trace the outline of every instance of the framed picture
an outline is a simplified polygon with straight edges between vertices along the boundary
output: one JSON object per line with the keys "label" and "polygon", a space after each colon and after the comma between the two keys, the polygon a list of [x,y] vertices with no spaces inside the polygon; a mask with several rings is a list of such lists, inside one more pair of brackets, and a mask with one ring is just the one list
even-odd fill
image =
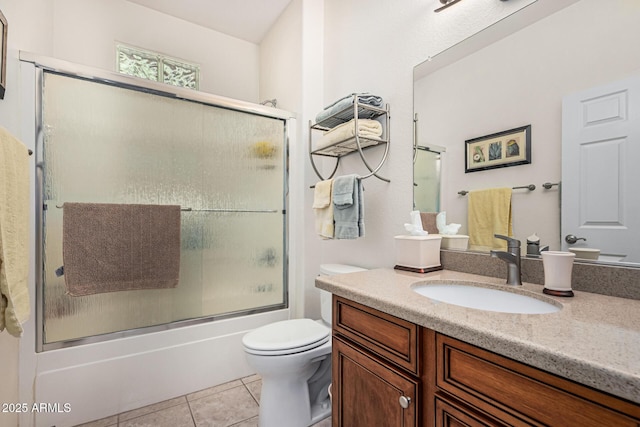
{"label": "framed picture", "polygon": [[518,165],[527,164],[531,164],[531,125],[525,126],[489,135],[476,138],[464,141],[466,145],[465,156],[465,173]]}
{"label": "framed picture", "polygon": [[6,66],[7,44],[7,20],[0,10],[0,99],[4,99],[5,90],[6,88]]}

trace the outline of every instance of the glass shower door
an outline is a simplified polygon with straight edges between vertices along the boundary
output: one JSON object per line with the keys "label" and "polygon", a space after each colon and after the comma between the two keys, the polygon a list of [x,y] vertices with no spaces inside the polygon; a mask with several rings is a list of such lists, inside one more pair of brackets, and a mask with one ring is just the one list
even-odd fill
{"label": "glass shower door", "polygon": [[[42,118],[43,139],[42,180],[42,323],[44,349],[57,348],[85,338],[196,319],[209,319],[286,307],[285,200],[286,120],[188,100],[174,98],[144,90],[45,71],[43,75]],[[177,288],[111,292],[75,297],[67,295],[62,267],[62,206],[66,202],[181,205],[180,279]]]}

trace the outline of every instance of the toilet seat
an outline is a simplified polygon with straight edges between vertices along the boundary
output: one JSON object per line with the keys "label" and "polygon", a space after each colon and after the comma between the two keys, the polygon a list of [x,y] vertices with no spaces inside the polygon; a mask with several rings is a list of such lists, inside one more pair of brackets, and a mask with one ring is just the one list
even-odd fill
{"label": "toilet seat", "polygon": [[245,350],[249,353],[259,355],[270,355],[274,356],[298,353],[318,347],[328,342],[332,331],[327,327],[310,319],[292,319],[289,320],[277,322],[263,326],[245,335],[242,340]]}

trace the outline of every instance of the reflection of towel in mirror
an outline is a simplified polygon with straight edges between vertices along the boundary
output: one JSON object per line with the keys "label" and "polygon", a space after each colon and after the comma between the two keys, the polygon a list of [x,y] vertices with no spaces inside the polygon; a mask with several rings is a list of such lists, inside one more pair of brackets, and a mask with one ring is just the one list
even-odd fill
{"label": "reflection of towel in mirror", "polygon": [[29,259],[29,160],[27,148],[19,141],[4,129],[0,127],[0,332],[5,328],[10,334],[17,337],[21,336],[23,331],[22,324],[29,318],[30,310],[28,283]]}
{"label": "reflection of towel in mirror", "polygon": [[430,234],[438,234],[439,231],[436,224],[436,218],[438,213],[428,212],[421,212],[420,214],[423,230],[427,231]]}
{"label": "reflection of towel in mirror", "polygon": [[382,133],[382,124],[376,120],[362,119],[357,120],[357,133],[355,121],[354,119],[335,127],[324,134],[317,142],[316,149],[320,149],[345,140],[352,138],[357,134],[359,137],[377,140],[380,140]]}
{"label": "reflection of towel in mirror", "polygon": [[334,223],[332,197],[332,189],[333,179],[316,182],[314,193],[313,209],[315,216],[315,228],[318,235],[324,239],[333,239],[334,235]]}
{"label": "reflection of towel in mirror", "polygon": [[494,234],[499,234],[512,237],[511,200],[512,188],[495,188],[486,190],[472,191],[469,194],[468,205],[468,216],[469,248],[476,251],[503,250],[507,250],[507,244],[504,240],[494,238]]}
{"label": "reflection of towel in mirror", "polygon": [[354,239],[364,236],[364,203],[362,191],[361,179],[354,175],[348,175],[335,178],[333,185],[333,193],[334,215],[335,228],[334,233],[336,239]]}

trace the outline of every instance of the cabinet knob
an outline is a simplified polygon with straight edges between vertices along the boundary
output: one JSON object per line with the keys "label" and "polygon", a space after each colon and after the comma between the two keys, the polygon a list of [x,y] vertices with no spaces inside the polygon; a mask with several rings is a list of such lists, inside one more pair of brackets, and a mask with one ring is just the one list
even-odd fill
{"label": "cabinet knob", "polygon": [[405,409],[407,409],[409,406],[411,402],[411,398],[406,396],[401,396],[399,399],[400,406]]}

